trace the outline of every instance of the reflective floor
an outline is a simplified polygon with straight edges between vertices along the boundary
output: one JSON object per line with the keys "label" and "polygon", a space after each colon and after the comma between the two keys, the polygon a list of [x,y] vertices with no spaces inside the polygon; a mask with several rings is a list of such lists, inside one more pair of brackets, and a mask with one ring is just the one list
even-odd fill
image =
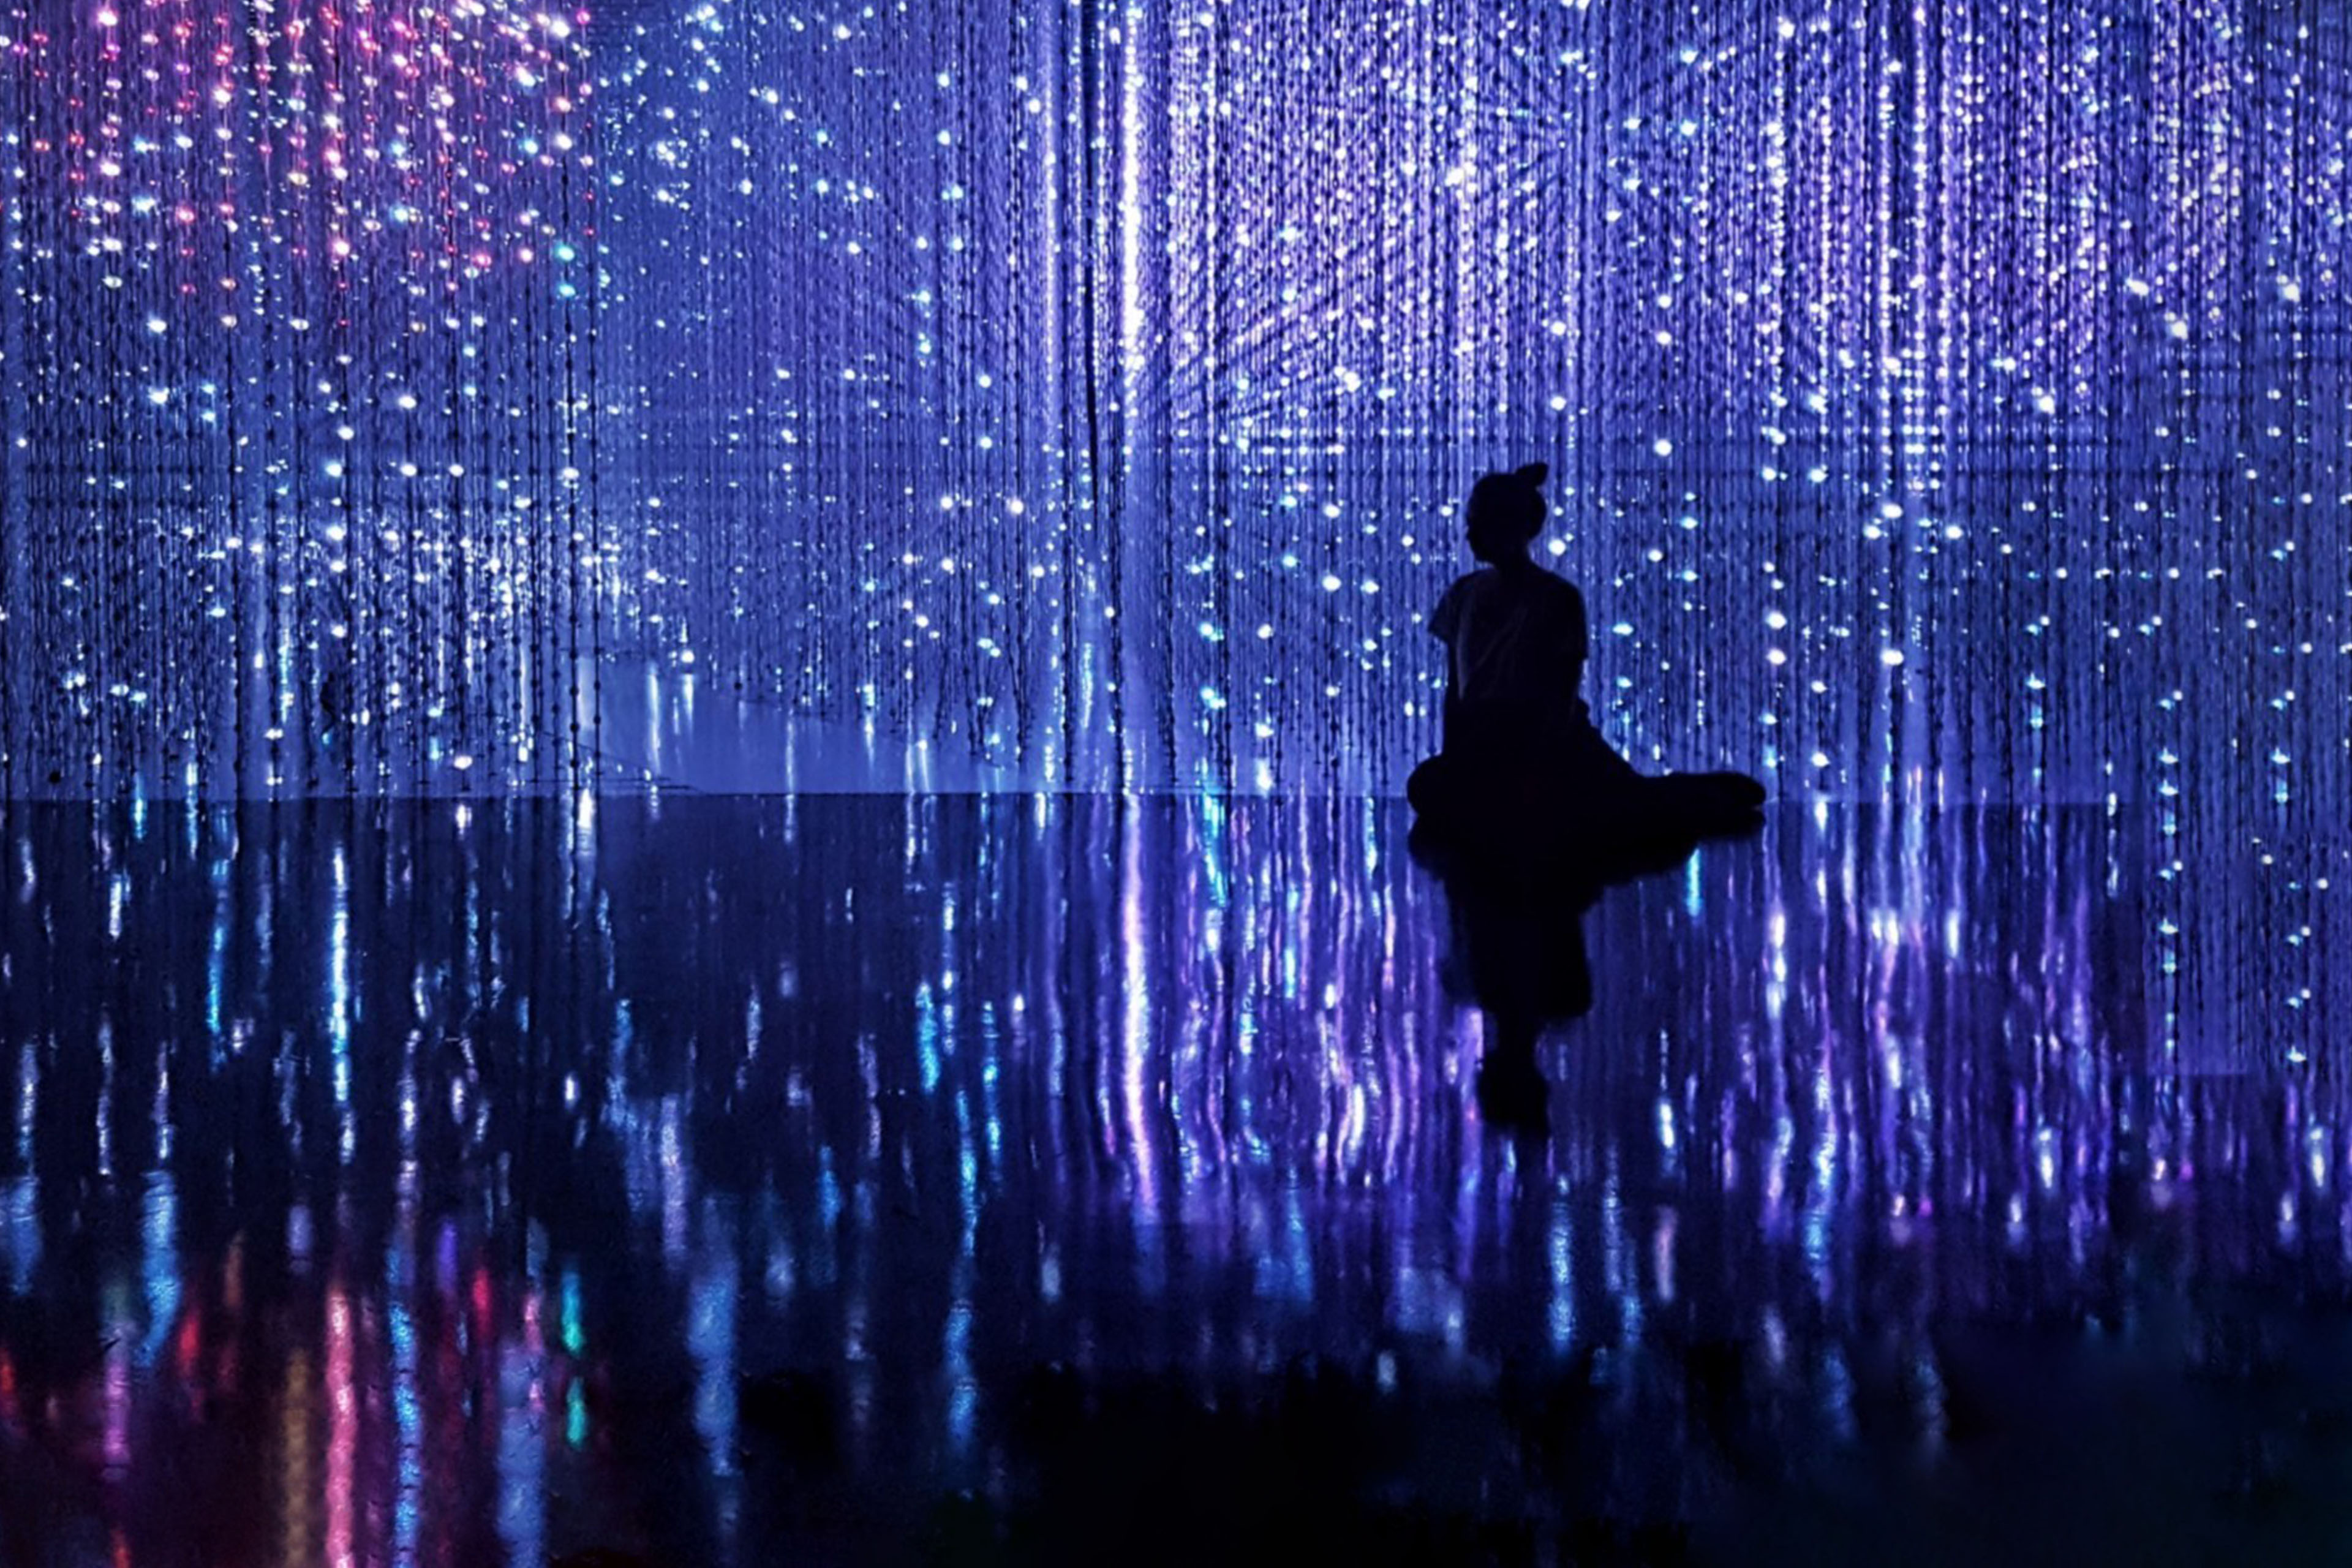
{"label": "reflective floor", "polygon": [[0,1561],[47,1563],[459,1563],[1218,1560],[1301,1528],[1325,1551],[1373,1561],[1978,1561],[2095,1553],[2166,1563],[2326,1548],[2352,1528],[2352,1208],[2346,1089],[2323,1050],[2202,1071],[2171,1043],[2139,832],[2097,807],[1909,813],[1804,807],[1647,879],[1577,894],[1442,877],[1410,854],[1401,804],[962,796],[711,797],[659,792],[596,801],[7,807],[0,832]]}

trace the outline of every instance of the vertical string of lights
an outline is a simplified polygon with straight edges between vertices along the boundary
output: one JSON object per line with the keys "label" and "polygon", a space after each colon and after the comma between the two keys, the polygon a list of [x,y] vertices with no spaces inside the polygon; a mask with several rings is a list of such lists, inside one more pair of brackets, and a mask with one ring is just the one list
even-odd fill
{"label": "vertical string of lights", "polygon": [[[428,99],[430,142],[425,197],[426,230],[442,279],[435,303],[441,318],[426,367],[439,402],[426,473],[427,523],[441,575],[432,593],[431,646],[437,655],[426,700],[427,760],[455,767],[460,789],[470,789],[477,727],[472,723],[477,700],[489,689],[478,659],[490,612],[488,595],[476,597],[486,561],[477,555],[472,487],[465,483],[471,466],[471,359],[479,350],[469,307],[468,271],[478,272],[472,243],[465,103],[454,80]],[[452,63],[452,50],[464,47],[448,13],[420,13],[425,46],[437,60]]]}
{"label": "vertical string of lights", "polygon": [[1042,281],[1043,373],[1052,392],[1042,403],[1050,413],[1041,435],[1053,465],[1040,521],[1051,537],[1054,636],[1046,652],[1053,706],[1040,763],[1043,778],[1056,786],[1102,776],[1080,744],[1093,726],[1094,631],[1099,610],[1090,594],[1083,509],[1087,506],[1079,468],[1085,450],[1084,405],[1085,323],[1075,280],[1087,264],[1082,250],[1085,205],[1076,151],[1087,132],[1077,112],[1074,54],[1066,10],[1036,18],[1039,82],[1034,91],[1043,111],[1041,237],[1047,268]]}
{"label": "vertical string of lights", "polygon": [[[567,786],[575,794],[593,786],[601,716],[603,595],[598,584],[604,544],[594,505],[596,462],[589,448],[599,423],[601,388],[594,332],[604,262],[596,218],[596,186],[603,174],[593,134],[598,117],[590,111],[579,115],[580,131],[562,131],[553,150],[557,172],[556,237],[549,253],[558,270],[554,289],[562,331],[562,409],[554,476],[561,528],[550,533],[563,593],[560,668],[550,680],[546,700],[562,725]],[[593,80],[576,80],[560,111],[572,113],[596,90]],[[566,21],[559,41],[570,36],[572,22]]]}
{"label": "vertical string of lights", "polygon": [[[54,334],[54,306],[47,300],[43,261],[44,230],[56,211],[42,187],[42,176],[55,169],[49,152],[53,132],[43,121],[50,42],[20,4],[10,11],[9,83],[11,88],[9,245],[11,309],[0,316],[0,329],[9,332],[11,396],[5,401],[11,436],[5,456],[11,477],[5,542],[9,561],[6,635],[13,648],[45,645],[49,569],[44,548],[55,521],[41,461],[56,451],[47,425],[46,343]],[[59,773],[44,742],[59,675],[50,660],[0,658],[11,698],[10,792],[52,787]]]}
{"label": "vertical string of lights", "polygon": [[[95,720],[90,762],[96,775],[129,776],[132,680],[138,674],[141,585],[131,577],[132,509],[131,488],[146,459],[131,451],[129,400],[134,397],[125,328],[129,310],[100,308],[101,336],[93,357],[91,382],[102,389],[93,448],[96,482],[84,504],[94,519],[97,558],[89,592],[95,601],[89,686]],[[83,89],[90,94],[93,132],[89,151],[90,164],[102,182],[86,191],[84,215],[100,287],[110,295],[121,297],[129,289],[131,261],[125,240],[114,228],[123,216],[117,182],[130,152],[124,134],[126,88],[119,18],[102,10],[92,36],[94,59]]]}
{"label": "vertical string of lights", "polygon": [[[2153,398],[2157,435],[2173,439],[2156,458],[2155,528],[2176,543],[2166,575],[2171,587],[2163,605],[2168,618],[2189,626],[2217,623],[2209,575],[2221,570],[2189,549],[2199,530],[2192,510],[2198,501],[2186,458],[2195,408],[2194,362],[2173,349],[2175,321],[2189,330],[2179,305],[2190,293],[2179,225],[2189,200],[2188,155],[2195,121],[2185,12],[2158,15],[2151,29],[2149,84],[2154,153],[2149,222],[2154,228],[2149,272],[2141,281],[2141,331],[2163,334],[2146,354],[2159,387]],[[2194,721],[2187,702],[2187,671],[2175,667],[2179,685],[2159,680],[2158,768],[2155,786],[2158,812],[2153,919],[2158,941],[2155,958],[2167,1012],[2162,1045],[2166,1066],[2177,1063],[2182,1019],[2192,1008],[2199,971],[2180,964],[2179,917],[2185,847],[2196,841],[2195,814],[2208,797],[2192,784],[2200,761],[2206,727]]]}
{"label": "vertical string of lights", "polygon": [[[0,375],[16,386],[27,352],[28,289],[22,265],[29,73],[22,59],[30,44],[20,37],[26,22],[20,5],[0,6],[0,63],[6,67],[0,99],[0,223],[11,232],[7,243],[0,243],[0,297],[9,303],[0,313]],[[11,623],[18,599],[21,553],[27,552],[31,542],[18,531],[26,512],[20,489],[18,451],[24,440],[17,397],[0,398],[0,801],[14,800],[29,792],[29,781],[19,774],[26,742],[19,722],[21,661],[6,656],[16,634]]]}

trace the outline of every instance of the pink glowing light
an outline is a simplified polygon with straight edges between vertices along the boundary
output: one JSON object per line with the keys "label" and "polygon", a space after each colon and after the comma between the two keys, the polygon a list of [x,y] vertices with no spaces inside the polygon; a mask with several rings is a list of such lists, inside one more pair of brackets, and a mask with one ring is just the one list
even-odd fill
{"label": "pink glowing light", "polygon": [[330,1434],[326,1488],[328,1561],[339,1568],[347,1568],[354,1560],[354,1492],[358,1426],[351,1305],[339,1285],[329,1289],[327,1378],[330,1399]]}

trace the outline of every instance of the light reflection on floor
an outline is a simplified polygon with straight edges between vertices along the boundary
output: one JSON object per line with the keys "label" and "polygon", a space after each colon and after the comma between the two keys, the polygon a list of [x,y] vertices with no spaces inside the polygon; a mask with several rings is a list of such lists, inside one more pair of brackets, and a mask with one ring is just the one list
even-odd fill
{"label": "light reflection on floor", "polygon": [[[2047,1378],[2012,1337],[2063,1325],[2053,1387],[2082,1371],[2084,1337],[2230,1358],[2215,1292],[2311,1309],[2340,1300],[2352,1247],[2341,1089],[2314,1068],[2186,1077],[2155,1024],[2137,835],[2100,810],[1802,811],[1590,904],[1452,895],[1411,857],[1392,803],[851,796],[725,799],[659,794],[593,802],[8,808],[0,978],[0,1557],[66,1542],[129,1563],[537,1561],[594,1545],[679,1563],[897,1555],[940,1518],[999,1540],[1059,1483],[1037,1410],[1065,1385],[1100,1419],[1114,1389],[1243,1407],[1314,1366],[1395,1422],[1410,1454],[1362,1465],[1367,1518],[1410,1487],[1416,1519],[1695,1532],[1865,1462],[1965,1474],[1979,1427]],[[1497,1089],[1503,1040],[1539,1023],[1534,1110]]]}

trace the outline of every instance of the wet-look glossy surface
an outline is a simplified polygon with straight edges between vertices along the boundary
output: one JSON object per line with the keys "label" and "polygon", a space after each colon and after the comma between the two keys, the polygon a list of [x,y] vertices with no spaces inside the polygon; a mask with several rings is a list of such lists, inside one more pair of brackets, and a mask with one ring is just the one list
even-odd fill
{"label": "wet-look glossy surface", "polygon": [[490,805],[9,806],[0,925],[0,1556],[10,1562],[530,1563],[591,1550],[668,1563],[1232,1554],[1293,1531],[1356,1556],[1536,1560],[2133,1550],[2154,1559],[2331,1540],[2347,1432],[2345,1098],[2332,1073],[2251,1049],[2235,1071],[2190,1071],[2158,1017],[2137,837],[2099,810],[1789,811],[1666,873],[1602,890],[1451,885],[1409,855],[1401,804],[1341,802],[658,795]]}

